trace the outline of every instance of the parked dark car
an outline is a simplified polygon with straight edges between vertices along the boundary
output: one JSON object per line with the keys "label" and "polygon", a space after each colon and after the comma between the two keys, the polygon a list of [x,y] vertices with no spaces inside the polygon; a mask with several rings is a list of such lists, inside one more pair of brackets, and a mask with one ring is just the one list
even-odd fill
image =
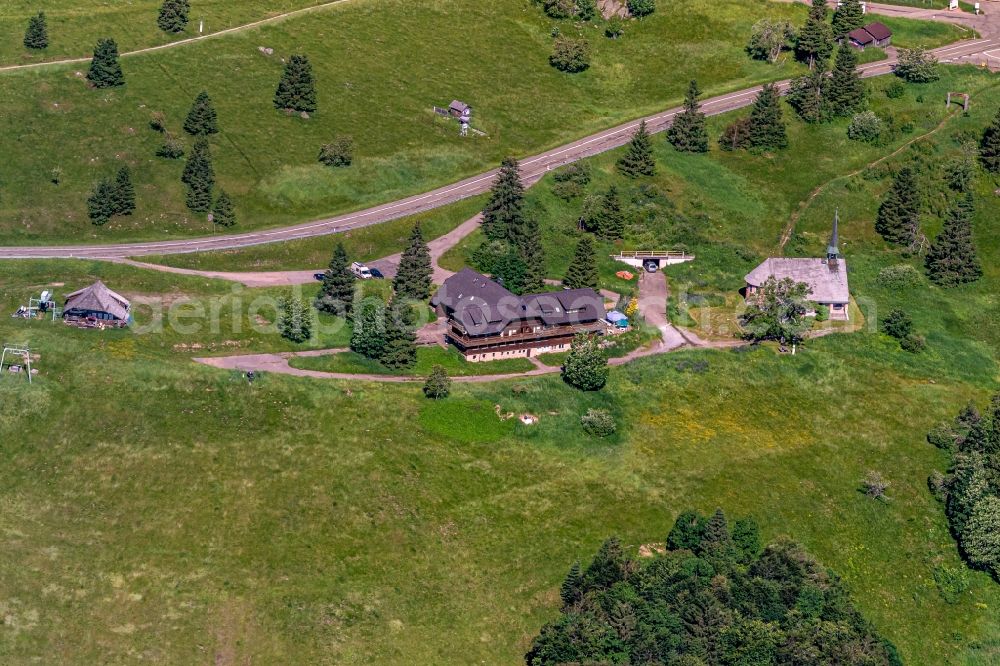
{"label": "parked dark car", "polygon": [[315,280],[319,281],[323,281],[325,278],[325,273],[321,272],[317,273],[314,273],[313,276]]}
{"label": "parked dark car", "polygon": [[385,277],[383,273],[379,269],[375,268],[369,268],[370,273],[372,278],[377,279],[384,279]]}

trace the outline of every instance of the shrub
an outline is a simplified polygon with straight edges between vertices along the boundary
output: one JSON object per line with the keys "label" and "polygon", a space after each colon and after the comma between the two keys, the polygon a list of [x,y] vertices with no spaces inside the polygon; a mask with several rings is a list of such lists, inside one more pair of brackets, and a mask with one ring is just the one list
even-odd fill
{"label": "shrub", "polygon": [[946,501],[947,497],[947,479],[940,471],[934,470],[929,476],[927,482],[928,487],[935,499],[940,502]]}
{"label": "shrub", "polygon": [[576,335],[571,345],[571,349],[562,369],[563,379],[569,384],[583,391],[592,391],[602,389],[608,379],[608,370],[607,359],[596,340],[586,334],[581,333]]}
{"label": "shrub", "polygon": [[886,267],[880,270],[877,277],[877,282],[882,286],[890,289],[899,290],[919,286],[922,281],[921,273],[911,265],[907,264],[900,264]]}
{"label": "shrub", "polygon": [[450,394],[451,382],[444,367],[440,365],[435,365],[427,379],[423,387],[423,392],[426,397],[432,399],[441,399],[446,398]]}
{"label": "shrub", "polygon": [[751,123],[749,117],[744,117],[736,120],[726,127],[719,140],[719,145],[722,150],[730,151],[748,148],[750,145],[750,131]]}
{"label": "shrub", "polygon": [[939,424],[930,430],[926,436],[928,442],[937,448],[948,451],[953,451],[956,447],[960,434],[955,429],[952,423],[947,421]]}
{"label": "shrub", "polygon": [[943,600],[950,604],[954,604],[958,602],[961,596],[969,587],[969,580],[967,570],[963,567],[954,567],[942,564],[939,564],[934,567],[933,576],[939,592]]}
{"label": "shrub", "polygon": [[926,339],[924,336],[917,334],[911,334],[900,340],[900,347],[905,351],[912,353],[919,353],[924,351],[927,346]]}
{"label": "shrub", "polygon": [[337,136],[333,142],[325,144],[321,147],[318,159],[324,165],[337,168],[343,168],[348,167],[352,164],[353,158],[353,141],[351,137],[347,136]]}
{"label": "shrub", "polygon": [[913,329],[913,323],[912,319],[908,313],[901,309],[895,308],[886,316],[881,325],[881,331],[892,337],[902,340],[911,334]]}
{"label": "shrub", "polygon": [[551,65],[557,69],[569,73],[576,73],[586,70],[590,63],[590,50],[588,42],[583,39],[577,39],[562,37],[558,37],[555,41],[549,60]]}
{"label": "shrub", "polygon": [[847,134],[850,139],[870,143],[876,143],[881,137],[883,129],[883,123],[875,113],[871,111],[865,111],[854,116],[847,130]]}
{"label": "shrub", "polygon": [[830,310],[828,306],[822,305],[817,305],[815,308],[815,321],[819,322],[823,322],[828,320],[830,315]]}
{"label": "shrub", "polygon": [[545,12],[549,17],[557,19],[566,19],[576,14],[577,10],[576,3],[572,0],[545,0],[544,5]]}
{"label": "shrub", "polygon": [[[899,49],[898,62],[893,68],[895,75],[905,81],[913,83],[926,83],[936,81],[940,76],[937,70],[937,61],[934,55],[921,48],[913,49]],[[918,96],[917,101],[923,102],[922,96]]]}
{"label": "shrub", "polygon": [[172,159],[178,159],[185,154],[184,142],[166,132],[163,144],[157,149],[156,156]]}
{"label": "shrub", "polygon": [[888,502],[889,498],[886,496],[886,492],[890,486],[890,482],[883,477],[879,471],[869,470],[862,481],[862,488],[868,497]]}
{"label": "shrub", "polygon": [[627,0],[627,6],[630,13],[636,17],[642,17],[651,14],[655,11],[655,0]]}
{"label": "shrub", "polygon": [[609,38],[616,39],[623,35],[625,30],[625,22],[620,16],[613,16],[607,23],[605,27],[605,35]]}
{"label": "shrub", "polygon": [[900,99],[905,93],[905,85],[898,79],[893,81],[886,87],[885,92],[886,96],[890,99]]}
{"label": "shrub", "polygon": [[616,423],[613,416],[605,409],[588,409],[588,411],[580,417],[580,422],[584,430],[589,434],[596,437],[606,437],[616,433]]}
{"label": "shrub", "polygon": [[156,111],[151,114],[149,125],[152,130],[163,133],[166,132],[166,117],[164,113],[159,111]]}

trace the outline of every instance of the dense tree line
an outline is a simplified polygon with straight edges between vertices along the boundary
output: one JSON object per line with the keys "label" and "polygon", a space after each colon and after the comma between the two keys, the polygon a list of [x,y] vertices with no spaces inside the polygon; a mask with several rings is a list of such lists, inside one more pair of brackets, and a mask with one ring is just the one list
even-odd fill
{"label": "dense tree line", "polygon": [[562,611],[559,618],[543,627],[526,656],[528,666],[564,664],[663,664],[697,666],[768,664],[782,665],[835,664],[846,666],[895,666],[902,663],[895,647],[880,636],[856,608],[838,577],[795,543],[782,539],[762,549],[758,528],[752,519],[736,520],[731,528],[724,513],[719,509],[708,519],[691,510],[680,515],[667,537],[664,552],[646,560],[631,557],[617,538],[607,540],[586,568],[575,562],[561,587]]}
{"label": "dense tree line", "polygon": [[984,415],[971,403],[960,412],[954,420],[937,426],[927,436],[929,442],[951,453],[952,458],[947,477],[936,473],[929,479],[929,484],[936,497],[943,502],[950,529],[964,557],[971,565],[985,570],[995,577],[1000,577],[1000,393],[993,396]]}

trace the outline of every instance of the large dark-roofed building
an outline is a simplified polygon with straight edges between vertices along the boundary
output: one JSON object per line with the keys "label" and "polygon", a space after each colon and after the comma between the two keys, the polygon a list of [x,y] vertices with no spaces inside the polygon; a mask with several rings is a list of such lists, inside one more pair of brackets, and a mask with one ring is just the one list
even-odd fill
{"label": "large dark-roofed building", "polygon": [[537,354],[567,350],[574,335],[581,332],[594,333],[603,332],[605,311],[602,297],[592,289],[577,289],[519,296],[512,293],[488,277],[466,268],[447,279],[432,299],[431,304],[448,319],[448,341],[453,344],[471,361],[480,361],[532,356]]}

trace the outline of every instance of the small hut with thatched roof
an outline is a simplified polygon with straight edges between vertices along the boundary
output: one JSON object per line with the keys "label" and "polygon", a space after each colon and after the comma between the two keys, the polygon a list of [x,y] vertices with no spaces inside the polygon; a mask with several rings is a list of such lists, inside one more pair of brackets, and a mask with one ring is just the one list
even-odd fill
{"label": "small hut with thatched roof", "polygon": [[63,310],[63,319],[68,323],[84,327],[123,327],[128,326],[130,319],[130,302],[122,296],[111,290],[102,281],[98,281],[85,288],[72,293],[66,297]]}

